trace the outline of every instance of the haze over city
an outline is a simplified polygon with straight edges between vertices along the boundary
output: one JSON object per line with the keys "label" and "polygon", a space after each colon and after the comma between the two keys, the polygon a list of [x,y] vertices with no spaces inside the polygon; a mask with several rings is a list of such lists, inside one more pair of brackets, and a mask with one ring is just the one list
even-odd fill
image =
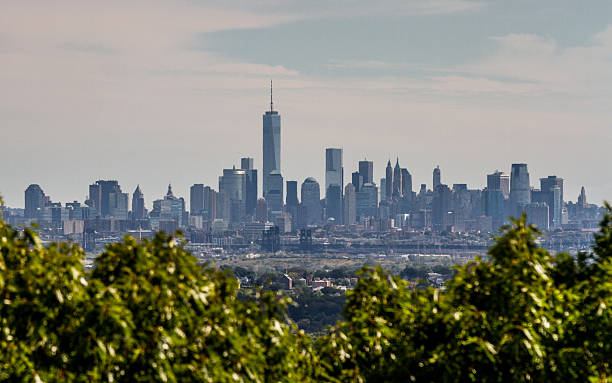
{"label": "haze over city", "polygon": [[283,178],[301,181],[310,176],[324,181],[326,147],[343,147],[345,168],[353,170],[364,157],[374,162],[374,179],[383,177],[386,161],[398,157],[412,175],[414,185],[431,182],[431,169],[440,164],[446,183],[463,182],[476,189],[486,185],[486,174],[498,169],[509,173],[511,163],[529,163],[532,180],[555,174],[565,179],[565,199],[574,201],[584,185],[593,204],[609,198],[611,157],[606,154],[612,140],[611,119],[612,3],[604,1],[589,2],[589,6],[575,2],[495,2],[452,0],[376,2],[355,1],[341,6],[319,2],[238,2],[151,1],[83,3],[79,1],[43,2],[4,1],[0,17],[0,118],[3,128],[0,175],[0,192],[8,206],[23,206],[23,191],[31,182],[41,184],[47,194],[60,201],[84,200],[87,185],[99,179],[117,179],[129,193],[139,184],[150,200],[164,194],[170,181],[176,194],[189,198],[188,187],[194,183],[216,185],[221,169],[233,166],[240,157],[254,157],[256,168],[262,168],[261,115],[268,107],[269,79],[275,80],[275,104],[283,118]]}

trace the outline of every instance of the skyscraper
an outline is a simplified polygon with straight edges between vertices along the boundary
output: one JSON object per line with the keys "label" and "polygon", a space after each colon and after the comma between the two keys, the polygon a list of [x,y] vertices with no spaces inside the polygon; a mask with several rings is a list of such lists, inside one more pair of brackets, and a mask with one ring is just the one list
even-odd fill
{"label": "skyscraper", "polygon": [[390,160],[389,160],[386,167],[385,172],[385,198],[383,199],[387,200],[392,198],[393,188],[393,168],[392,168]]}
{"label": "skyscraper", "polygon": [[496,190],[501,191],[505,199],[509,198],[510,190],[510,177],[509,175],[499,171],[497,171],[492,174],[487,175],[487,190]]}
{"label": "skyscraper", "polygon": [[402,190],[402,195],[403,197],[411,199],[412,197],[412,177],[410,173],[406,168],[402,168],[401,170]]}
{"label": "skyscraper", "polygon": [[[89,189],[90,193],[90,200],[94,200],[94,206],[98,210],[100,216],[105,218],[110,217],[122,219],[127,219],[128,203],[128,194],[122,192],[117,180],[98,180],[94,185],[90,185]],[[96,202],[99,206],[95,206]]]}
{"label": "skyscraper", "polygon": [[24,214],[25,218],[38,218],[40,209],[42,209],[44,205],[45,195],[41,187],[37,184],[31,184],[25,191],[25,209]]}
{"label": "skyscraper", "polygon": [[190,216],[197,216],[201,215],[204,208],[204,184],[195,184],[190,187]]}
{"label": "skyscraper", "polygon": [[254,162],[253,158],[241,158],[241,169],[246,171],[246,195],[245,210],[246,214],[254,216],[257,201],[258,193],[257,186],[258,182],[257,177],[257,171],[254,167]]}
{"label": "skyscraper", "polygon": [[134,192],[132,198],[132,217],[135,219],[144,219],[146,214],[144,196],[138,184]]}
{"label": "skyscraper", "polygon": [[274,171],[281,172],[281,126],[280,115],[273,109],[272,88],[272,83],[271,81],[270,98],[270,110],[265,112],[263,116],[263,192],[264,198],[267,198],[268,191],[270,190],[269,179],[270,173]]}
{"label": "skyscraper", "polygon": [[373,183],[373,163],[372,161],[362,160],[364,161],[359,161],[359,174],[361,175],[362,179],[362,184],[369,183]]}
{"label": "skyscraper", "polygon": [[229,203],[229,217],[222,217],[232,223],[239,222],[244,217],[246,209],[246,171],[241,169],[237,169],[234,167],[231,169],[223,169],[223,176],[219,177],[219,191],[227,192],[227,197],[230,201],[224,201],[226,205]]}
{"label": "skyscraper", "polygon": [[563,179],[553,175],[546,178],[540,178],[541,192],[545,195],[546,203],[548,204],[549,208],[550,226],[554,228],[561,225],[561,213],[563,206]]}
{"label": "skyscraper", "polygon": [[268,205],[269,215],[270,219],[281,214],[283,210],[284,183],[282,175],[279,171],[272,171],[269,175],[268,179],[269,187],[268,193],[266,198]]}
{"label": "skyscraper", "polygon": [[435,193],[436,188],[441,184],[441,171],[439,165],[433,170],[433,181],[432,186],[433,184],[433,189],[432,189]]}
{"label": "skyscraper", "polygon": [[315,225],[320,223],[322,218],[322,210],[320,196],[320,187],[318,182],[313,177],[307,177],[301,186],[301,204],[304,208],[305,212],[305,225]]}
{"label": "skyscraper", "polygon": [[361,174],[358,172],[353,172],[352,175],[351,182],[353,185],[355,189],[355,191],[358,191],[363,183],[363,179]]}
{"label": "skyscraper", "polygon": [[531,202],[531,193],[529,175],[527,164],[522,163],[520,164],[512,164],[510,184],[510,199],[512,210],[512,214],[516,215],[520,215]]}
{"label": "skyscraper", "polygon": [[399,164],[399,159],[397,158],[393,173],[393,182],[392,197],[397,198],[401,197],[402,195],[402,179],[401,168]]}
{"label": "skyscraper", "polygon": [[289,208],[293,207],[297,207],[299,203],[298,199],[297,190],[297,181],[286,181],[286,206]]}
{"label": "skyscraper", "polygon": [[326,190],[332,185],[340,185],[342,188],[343,182],[343,150],[339,148],[326,148],[326,175],[325,179],[326,183]]}
{"label": "skyscraper", "polygon": [[345,187],[344,192],[343,210],[344,217],[343,221],[344,225],[352,225],[356,223],[356,193],[354,185],[352,183],[348,183]]}
{"label": "skyscraper", "polygon": [[341,224],[343,219],[342,210],[342,206],[343,184],[344,180],[343,173],[343,160],[342,156],[343,152],[341,148],[327,148],[326,151],[326,195],[327,217],[334,219],[336,223]]}

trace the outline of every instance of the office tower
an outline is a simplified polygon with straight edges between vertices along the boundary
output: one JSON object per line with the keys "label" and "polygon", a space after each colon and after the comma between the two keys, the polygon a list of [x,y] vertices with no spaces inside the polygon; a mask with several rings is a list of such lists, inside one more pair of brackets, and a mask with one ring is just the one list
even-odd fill
{"label": "office tower", "polygon": [[386,200],[386,187],[387,183],[386,178],[381,178],[380,181],[380,200],[382,201]]}
{"label": "office tower", "polygon": [[101,216],[101,198],[102,194],[100,185],[96,183],[96,184],[89,185],[89,197],[86,203],[89,207],[95,209],[97,218]]}
{"label": "office tower", "polygon": [[146,215],[145,204],[144,196],[138,184],[134,192],[132,198],[132,217],[135,219],[144,219]]}
{"label": "office tower", "polygon": [[205,186],[203,194],[203,209],[202,214],[203,220],[208,221],[214,221],[217,217],[217,197],[218,193],[215,190],[208,186]]}
{"label": "office tower", "polygon": [[531,202],[531,193],[529,176],[527,164],[512,164],[510,184],[510,192],[511,212],[516,216],[520,215]]}
{"label": "office tower", "polygon": [[558,187],[560,190],[560,194],[561,202],[562,204],[564,200],[563,197],[563,178],[560,178],[556,176],[552,175],[553,176],[549,176],[546,178],[541,178],[540,180],[541,190],[544,192],[551,192],[554,187]]}
{"label": "office tower", "polygon": [[333,218],[336,224],[341,224],[343,219],[342,210],[342,199],[344,179],[343,162],[343,150],[339,148],[327,148],[325,153],[326,157],[326,165],[325,182],[326,186],[325,193],[327,218]]}
{"label": "office tower", "polygon": [[504,198],[508,200],[510,193],[510,177],[509,175],[499,171],[494,172],[494,173],[487,175],[487,190],[498,190],[502,192]]}
{"label": "office tower", "polygon": [[527,218],[528,223],[535,225],[539,229],[543,231],[549,230],[549,224],[550,220],[549,211],[549,207],[547,203],[541,202],[534,202],[529,204],[526,208]]}
{"label": "office tower", "polygon": [[258,189],[257,187],[258,183],[257,171],[254,167],[254,162],[253,158],[241,158],[241,169],[246,171],[246,194],[245,211],[247,215],[253,216],[255,213],[256,201],[257,203]]}
{"label": "office tower", "polygon": [[361,175],[362,179],[362,185],[366,183],[372,183],[373,185],[373,163],[372,161],[362,160],[364,161],[359,161],[359,174]]}
{"label": "office tower", "polygon": [[325,185],[326,191],[332,185],[339,185],[342,189],[344,177],[343,166],[343,150],[339,148],[326,148],[326,162]]}
{"label": "office tower", "polygon": [[320,224],[322,217],[322,210],[320,196],[320,187],[318,182],[313,177],[307,177],[301,186],[301,206],[303,206],[305,210],[305,225],[315,225]]}
{"label": "office tower", "polygon": [[229,207],[229,216],[222,217],[230,223],[235,223],[240,221],[244,217],[246,209],[246,171],[241,169],[237,169],[234,167],[231,169],[223,169],[223,175],[219,179],[219,191],[227,192],[227,200],[224,200],[225,208]]}
{"label": "office tower", "polygon": [[297,207],[299,203],[298,199],[297,190],[297,181],[286,181],[286,205],[288,208],[291,207]]}
{"label": "office tower", "polygon": [[554,228],[558,227],[562,224],[561,219],[561,214],[564,203],[563,198],[563,179],[553,175],[546,178],[540,178],[541,192],[546,194],[546,202],[549,206],[550,226]]}
{"label": "office tower", "polygon": [[270,98],[270,111],[266,111],[263,117],[263,192],[264,198],[267,198],[268,191],[270,190],[269,179],[270,173],[274,171],[281,172],[281,126],[280,115],[273,109],[272,90],[272,83],[271,81]]}
{"label": "office tower", "polygon": [[397,198],[401,197],[402,195],[402,180],[401,169],[399,163],[399,159],[397,158],[393,173],[393,178],[392,197]]}
{"label": "office tower", "polygon": [[389,160],[385,170],[385,198],[383,199],[387,200],[392,198],[393,190],[393,169]]}
{"label": "office tower", "polygon": [[355,189],[355,191],[359,191],[360,188],[363,183],[363,178],[360,172],[354,172],[353,171],[351,180],[353,185]]}
{"label": "office tower", "polygon": [[190,187],[190,216],[198,216],[202,215],[202,211],[204,210],[204,184],[195,184]]}
{"label": "office tower", "polygon": [[412,177],[410,173],[407,169],[403,168],[401,169],[402,191],[402,195],[403,197],[411,199],[412,197]]}
{"label": "office tower", "polygon": [[328,220],[333,219],[335,224],[343,224],[343,194],[342,187],[338,185],[333,184],[329,186],[327,191],[326,202],[326,215]]}
{"label": "office tower", "polygon": [[492,225],[495,230],[504,223],[504,201],[505,199],[502,190],[498,190],[486,188],[483,192],[483,205],[484,215],[492,218]]}
{"label": "office tower", "polygon": [[90,200],[102,218],[111,217],[121,219],[127,219],[127,206],[128,197],[127,193],[122,193],[117,180],[98,180],[94,185],[90,185],[89,189],[90,193]]}
{"label": "office tower", "polygon": [[265,223],[268,222],[268,205],[266,200],[262,198],[257,199],[256,210],[256,221],[261,223]]}
{"label": "office tower", "polygon": [[153,201],[153,209],[150,215],[151,221],[151,225],[154,230],[162,230],[168,232],[172,232],[187,223],[183,222],[185,214],[185,206],[184,199],[174,196],[171,185],[169,183],[167,193],[163,199]]}
{"label": "office tower", "polygon": [[39,212],[44,206],[45,195],[41,187],[37,184],[30,184],[25,191],[25,205],[24,218],[38,218]]}
{"label": "office tower", "polygon": [[266,198],[268,204],[269,216],[275,216],[281,214],[283,210],[284,183],[282,175],[279,171],[272,171],[269,175],[268,179],[269,189]]}
{"label": "office tower", "polygon": [[352,225],[356,223],[356,189],[352,183],[348,183],[345,187],[344,192],[343,210],[344,217],[343,221],[344,225]]}
{"label": "office tower", "polygon": [[436,188],[441,184],[441,171],[439,165],[433,170],[433,187],[432,189],[435,193]]}
{"label": "office tower", "polygon": [[434,191],[432,205],[432,223],[436,231],[444,231],[448,226],[452,224],[449,220],[448,216],[451,209],[451,203],[452,193],[450,188],[444,184],[439,184]]}
{"label": "office tower", "polygon": [[365,183],[360,191],[356,193],[356,212],[357,220],[370,217],[378,217],[378,195],[379,191],[376,185],[371,183]]}
{"label": "office tower", "polygon": [[585,189],[582,185],[580,195],[578,196],[577,201],[578,206],[585,208],[588,206]]}

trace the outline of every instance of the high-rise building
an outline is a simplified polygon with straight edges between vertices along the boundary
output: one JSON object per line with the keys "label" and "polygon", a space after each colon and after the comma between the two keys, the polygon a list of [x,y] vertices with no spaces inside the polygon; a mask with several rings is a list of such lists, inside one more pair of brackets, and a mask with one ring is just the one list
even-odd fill
{"label": "high-rise building", "polygon": [[360,188],[363,183],[363,178],[360,172],[353,172],[352,175],[351,182],[353,185],[355,189],[355,191],[359,191]]}
{"label": "high-rise building", "polygon": [[257,171],[254,167],[254,162],[253,158],[241,158],[241,169],[246,171],[246,192],[245,211],[247,215],[253,216],[255,213],[256,204],[258,195],[258,187],[257,189],[258,182],[257,175]]}
{"label": "high-rise building", "polygon": [[202,211],[204,210],[204,184],[195,184],[190,187],[190,216],[198,216],[202,215]]}
{"label": "high-rise building", "polygon": [[241,169],[237,169],[234,167],[231,169],[223,169],[223,176],[219,177],[219,191],[227,192],[228,201],[224,201],[226,205],[229,205],[229,217],[222,217],[228,220],[229,223],[235,223],[240,221],[245,216],[246,208],[246,171]]}
{"label": "high-rise building", "polygon": [[102,195],[101,188],[100,184],[96,184],[89,185],[89,197],[86,203],[90,208],[95,209],[97,217],[101,217],[101,203]]}
{"label": "high-rise building", "polygon": [[167,193],[163,199],[153,201],[153,210],[150,215],[151,219],[151,225],[154,230],[162,230],[170,232],[187,223],[182,221],[184,221],[185,213],[185,203],[183,198],[178,198],[174,195],[170,184],[169,183]]}
{"label": "high-rise building", "polygon": [[393,190],[393,168],[392,168],[390,160],[389,160],[386,167],[385,172],[385,198],[383,199],[387,200],[392,198]]}
{"label": "high-rise building", "polygon": [[270,110],[265,112],[263,116],[263,194],[265,199],[270,189],[269,178],[270,173],[274,171],[281,172],[281,126],[280,115],[273,109],[272,90],[272,84],[271,82],[270,97]]}
{"label": "high-rise building", "polygon": [[280,215],[282,213],[283,209],[284,183],[282,175],[279,171],[273,171],[269,174],[268,181],[269,185],[269,189],[266,198],[268,205],[269,217],[274,216]]}
{"label": "high-rise building", "polygon": [[286,181],[286,205],[288,208],[291,207],[297,207],[299,203],[298,199],[297,188],[297,181]]}
{"label": "high-rise building", "polygon": [[326,163],[325,183],[325,187],[326,191],[332,185],[339,185],[342,187],[344,178],[343,163],[343,150],[339,148],[327,148],[325,153]]}
{"label": "high-rise building", "polygon": [[90,185],[89,189],[90,193],[90,199],[99,213],[99,216],[104,218],[109,217],[121,219],[127,219],[128,205],[128,194],[122,192],[117,180],[98,180],[94,185]]}
{"label": "high-rise building", "polygon": [[498,190],[502,192],[504,198],[508,200],[510,193],[510,177],[509,175],[499,171],[487,175],[487,190]]}
{"label": "high-rise building", "polygon": [[320,196],[320,187],[318,182],[313,177],[307,177],[301,186],[301,204],[304,208],[305,218],[305,225],[315,225],[320,224],[322,217],[322,210]]}
{"label": "high-rise building", "polygon": [[452,191],[446,184],[439,184],[434,191],[432,206],[432,223],[436,231],[444,231],[448,226],[452,224],[449,220],[449,212],[451,212]]}
{"label": "high-rise building", "polygon": [[399,164],[399,158],[397,158],[393,173],[393,180],[392,197],[397,198],[401,197],[402,195],[402,179],[401,168]]}
{"label": "high-rise building", "polygon": [[325,193],[327,218],[333,218],[337,224],[341,224],[343,219],[342,210],[342,203],[344,175],[343,162],[343,150],[339,148],[326,148],[326,171],[325,175],[326,186]]}
{"label": "high-rise building", "polygon": [[31,184],[25,191],[25,205],[24,218],[39,218],[39,212],[44,206],[45,195],[41,187],[37,184]]}
{"label": "high-rise building", "polygon": [[344,192],[343,210],[344,217],[343,221],[344,225],[352,225],[356,223],[356,189],[352,183],[348,183],[345,187]]}
{"label": "high-rise building", "polygon": [[540,230],[544,231],[549,230],[549,224],[550,220],[549,211],[549,207],[547,203],[541,202],[534,202],[529,204],[526,208],[527,219],[528,223],[536,225]]}
{"label": "high-rise building", "polygon": [[433,187],[432,189],[434,192],[441,183],[441,171],[439,165],[433,170]]}
{"label": "high-rise building", "polygon": [[356,193],[356,215],[358,220],[365,218],[378,216],[378,195],[379,191],[376,185],[371,183],[365,183],[360,191]]}
{"label": "high-rise building", "polygon": [[412,177],[410,173],[406,168],[402,168],[401,170],[402,190],[402,197],[407,198],[411,199],[412,197]]}
{"label": "high-rise building", "polygon": [[581,208],[586,208],[588,205],[586,194],[584,186],[582,186],[581,189],[580,195],[578,196],[577,203]]}
{"label": "high-rise building", "polygon": [[333,219],[334,223],[339,225],[343,223],[343,194],[342,187],[335,184],[331,184],[327,190],[326,203],[326,215],[328,220]]}
{"label": "high-rise building", "polygon": [[145,203],[144,196],[138,184],[134,192],[132,198],[132,217],[135,219],[144,219],[146,215]]}
{"label": "high-rise building", "polygon": [[527,164],[521,163],[512,164],[510,183],[510,198],[512,214],[517,216],[521,214],[531,202],[531,190],[530,186],[529,173],[527,168]]}
{"label": "high-rise building", "polygon": [[549,206],[550,226],[553,227],[558,227],[562,224],[561,219],[561,213],[564,205],[563,194],[563,179],[553,175],[546,178],[540,178],[541,192],[546,194],[546,202]]}
{"label": "high-rise building", "polygon": [[359,174],[361,175],[362,179],[362,184],[368,183],[372,183],[373,185],[373,163],[372,161],[362,160],[364,161],[359,161]]}
{"label": "high-rise building", "polygon": [[386,178],[381,178],[380,181],[380,194],[379,199],[382,201],[386,200],[386,189],[387,182]]}
{"label": "high-rise building", "polygon": [[256,221],[261,223],[265,223],[268,222],[268,206],[267,201],[263,198],[259,198],[256,205]]}

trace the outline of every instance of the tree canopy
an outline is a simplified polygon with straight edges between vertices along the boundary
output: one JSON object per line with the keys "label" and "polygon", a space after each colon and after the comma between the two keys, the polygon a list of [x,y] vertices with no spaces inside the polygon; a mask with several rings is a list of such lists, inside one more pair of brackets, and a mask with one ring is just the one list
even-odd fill
{"label": "tree canopy", "polygon": [[410,289],[408,282],[384,272],[380,267],[363,267],[357,287],[347,293],[343,317],[326,334],[312,341],[286,317],[290,300],[272,292],[261,291],[254,299],[237,299],[238,283],[229,270],[220,271],[211,265],[200,265],[183,246],[181,237],[158,233],[153,240],[138,241],[130,237],[106,247],[89,272],[83,266],[84,251],[74,244],[54,243],[44,247],[33,229],[16,230],[0,220],[0,381],[251,382],[280,382],[489,381],[606,381],[612,378],[612,310],[612,211],[608,205],[591,253],[553,255],[537,245],[537,228],[527,225],[524,217],[505,228],[489,251],[489,257],[459,267],[443,289]]}

